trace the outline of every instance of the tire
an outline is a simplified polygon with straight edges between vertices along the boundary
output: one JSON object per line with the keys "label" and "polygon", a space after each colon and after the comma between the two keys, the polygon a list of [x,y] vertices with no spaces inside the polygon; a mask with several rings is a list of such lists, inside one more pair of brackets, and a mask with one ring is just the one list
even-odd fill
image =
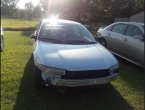
{"label": "tire", "polygon": [[105,39],[99,39],[100,44],[106,48],[107,48],[107,43]]}
{"label": "tire", "polygon": [[44,80],[42,79],[41,72],[36,66],[34,66],[35,80],[35,87],[38,89],[43,89],[47,86],[45,86],[46,84]]}

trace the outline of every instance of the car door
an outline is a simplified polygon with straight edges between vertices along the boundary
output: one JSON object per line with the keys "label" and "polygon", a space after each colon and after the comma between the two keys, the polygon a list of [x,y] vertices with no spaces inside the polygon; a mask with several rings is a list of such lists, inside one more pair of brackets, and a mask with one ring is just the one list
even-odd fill
{"label": "car door", "polygon": [[143,34],[144,35],[141,29],[138,27],[134,25],[129,25],[125,34],[126,38],[126,41],[123,42],[125,42],[124,45],[125,46],[124,51],[126,55],[129,59],[131,59],[136,62],[139,63],[144,64],[144,42],[143,38],[144,40],[143,36],[144,38]]}
{"label": "car door", "polygon": [[126,28],[127,30],[127,25],[122,23],[120,23],[115,25],[114,25],[111,32],[109,34],[108,40],[109,44],[109,48],[114,52],[121,55],[124,54],[124,42],[125,38],[124,35]]}

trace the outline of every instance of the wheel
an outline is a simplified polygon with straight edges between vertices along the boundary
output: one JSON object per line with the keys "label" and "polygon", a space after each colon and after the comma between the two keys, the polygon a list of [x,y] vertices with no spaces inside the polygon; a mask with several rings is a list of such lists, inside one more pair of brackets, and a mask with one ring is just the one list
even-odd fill
{"label": "wheel", "polygon": [[46,85],[45,81],[43,80],[41,74],[41,70],[40,70],[35,66],[34,66],[35,80],[35,85],[37,89],[42,89],[46,87],[45,85]]}
{"label": "wheel", "polygon": [[1,37],[1,52],[3,52],[4,48],[4,39],[2,35]]}
{"label": "wheel", "polygon": [[99,41],[101,45],[103,45],[106,49],[107,47],[107,43],[105,39],[100,39]]}

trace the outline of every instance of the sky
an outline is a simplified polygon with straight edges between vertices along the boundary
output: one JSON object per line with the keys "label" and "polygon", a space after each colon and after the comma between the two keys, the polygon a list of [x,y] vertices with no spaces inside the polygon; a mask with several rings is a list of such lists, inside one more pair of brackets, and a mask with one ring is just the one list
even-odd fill
{"label": "sky", "polygon": [[35,7],[39,2],[41,0],[20,0],[17,5],[20,9],[24,9],[25,7],[25,3],[30,2],[32,2]]}

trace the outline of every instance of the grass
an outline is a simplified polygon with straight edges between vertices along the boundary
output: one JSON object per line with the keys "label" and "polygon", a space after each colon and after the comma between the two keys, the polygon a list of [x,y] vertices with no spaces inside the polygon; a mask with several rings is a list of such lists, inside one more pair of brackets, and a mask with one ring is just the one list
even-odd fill
{"label": "grass", "polygon": [[48,89],[44,90],[39,90],[35,89],[33,82],[34,82],[33,64],[32,57],[32,52],[33,48],[31,39],[28,37],[31,32],[21,32],[23,31],[16,32],[12,32],[8,31],[4,32],[5,38],[5,50],[1,54],[1,67],[2,65],[1,72],[1,110],[143,110],[144,108],[144,77],[143,70],[119,58],[118,59],[120,63],[120,73],[118,78],[110,84],[105,87],[103,86],[98,86],[94,88],[75,89],[69,91],[65,94],[58,94],[53,91]]}
{"label": "grass", "polygon": [[1,19],[1,23],[3,28],[26,28],[35,27],[37,25],[38,21],[32,20],[33,21],[28,20],[18,19]]}

